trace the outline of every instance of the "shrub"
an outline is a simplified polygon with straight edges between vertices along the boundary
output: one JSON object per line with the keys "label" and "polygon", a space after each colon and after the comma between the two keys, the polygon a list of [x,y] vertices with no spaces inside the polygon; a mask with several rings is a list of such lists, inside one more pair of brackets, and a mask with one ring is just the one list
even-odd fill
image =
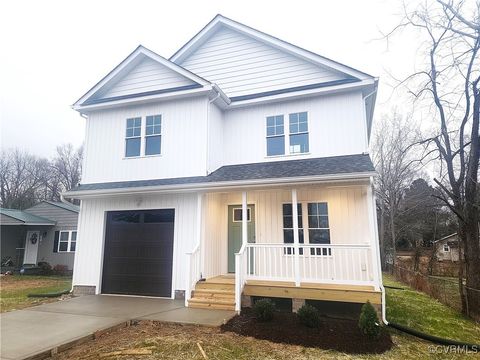
{"label": "shrub", "polygon": [[47,262],[38,262],[39,271],[40,275],[51,275],[52,271],[52,266]]}
{"label": "shrub", "polygon": [[381,329],[380,322],[378,318],[377,314],[374,308],[368,300],[362,307],[358,325],[363,334],[370,338],[377,339],[380,335]]}
{"label": "shrub", "polygon": [[53,270],[55,274],[60,275],[66,275],[68,272],[68,267],[69,266],[65,265],[58,264],[54,266]]}
{"label": "shrub", "polygon": [[315,328],[319,327],[320,323],[320,315],[317,309],[313,306],[306,304],[305,304],[298,310],[297,315],[301,323],[306,326],[310,328]]}
{"label": "shrub", "polygon": [[256,301],[254,305],[253,310],[257,319],[261,321],[267,322],[272,320],[274,316],[275,306],[273,302],[269,299],[263,299]]}

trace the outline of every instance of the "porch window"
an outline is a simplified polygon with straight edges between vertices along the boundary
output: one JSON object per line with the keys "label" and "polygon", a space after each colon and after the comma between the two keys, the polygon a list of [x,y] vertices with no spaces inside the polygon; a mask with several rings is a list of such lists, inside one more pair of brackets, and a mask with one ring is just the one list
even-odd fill
{"label": "porch window", "polygon": [[[328,214],[328,204],[325,202],[318,203],[308,203],[308,218],[309,244],[330,244],[330,234]],[[322,248],[324,249],[316,248],[318,249],[311,249],[311,255],[331,255],[331,249]]]}
{"label": "porch window", "polygon": [[285,142],[284,119],[284,115],[278,115],[276,116],[271,116],[267,117],[266,122],[266,132],[267,152],[267,156],[285,155]]}
{"label": "porch window", "polygon": [[141,116],[136,118],[130,118],[126,120],[126,130],[125,151],[125,157],[133,157],[140,156],[141,142]]}
{"label": "porch window", "polygon": [[146,117],[146,121],[145,144],[145,156],[152,155],[156,155],[161,153],[161,115],[152,115]]}
{"label": "porch window", "polygon": [[[283,227],[284,243],[289,244],[294,244],[293,221],[293,213],[292,204],[283,204]],[[302,211],[302,207],[301,203],[297,203],[298,221],[298,227],[299,243],[303,244],[304,242],[303,222]],[[285,253],[291,255],[293,252],[293,248],[287,248]],[[302,255],[303,253],[303,249],[300,249],[299,254]]]}
{"label": "porch window", "polygon": [[77,231],[60,231],[59,235],[58,248],[58,252],[75,252],[76,246],[77,235]]}
{"label": "porch window", "polygon": [[289,114],[289,130],[290,150],[290,154],[307,153],[309,150],[308,127],[307,112],[302,112],[296,113]]}
{"label": "porch window", "polygon": [[[242,208],[233,208],[233,222],[242,222],[243,216]],[[251,221],[251,217],[250,208],[247,208],[247,222],[249,222]]]}

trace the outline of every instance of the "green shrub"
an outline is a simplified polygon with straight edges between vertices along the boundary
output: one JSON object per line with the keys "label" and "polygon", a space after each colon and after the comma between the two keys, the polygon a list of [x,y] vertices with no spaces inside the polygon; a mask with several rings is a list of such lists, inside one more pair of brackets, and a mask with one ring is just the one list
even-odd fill
{"label": "green shrub", "polygon": [[377,314],[374,308],[368,300],[362,307],[358,325],[363,334],[370,338],[376,339],[380,336],[381,330],[380,322],[378,318]]}
{"label": "green shrub", "polygon": [[306,326],[310,328],[316,328],[320,326],[320,315],[317,309],[311,305],[305,304],[298,310],[297,315],[301,323]]}
{"label": "green shrub", "polygon": [[272,320],[274,316],[275,306],[273,302],[269,299],[263,299],[256,301],[253,308],[254,313],[256,317],[259,321],[267,322]]}

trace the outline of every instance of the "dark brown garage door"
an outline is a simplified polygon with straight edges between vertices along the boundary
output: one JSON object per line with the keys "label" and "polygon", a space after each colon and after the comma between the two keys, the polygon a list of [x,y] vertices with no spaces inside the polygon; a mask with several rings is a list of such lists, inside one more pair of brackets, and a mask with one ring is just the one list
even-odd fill
{"label": "dark brown garage door", "polygon": [[103,271],[102,293],[152,296],[171,297],[173,255],[174,221],[175,209],[160,209],[158,210],[132,211],[116,211],[107,213]]}

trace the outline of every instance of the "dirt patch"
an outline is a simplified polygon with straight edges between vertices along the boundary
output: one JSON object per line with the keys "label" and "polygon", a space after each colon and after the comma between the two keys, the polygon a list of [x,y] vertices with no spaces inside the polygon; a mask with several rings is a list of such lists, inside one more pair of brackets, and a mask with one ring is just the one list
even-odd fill
{"label": "dirt patch", "polygon": [[230,331],[245,336],[250,336],[258,339],[267,340],[277,343],[281,343],[341,351],[346,353],[357,354],[382,353],[392,348],[393,344],[388,331],[383,331],[379,339],[373,340],[368,338],[361,333],[359,329],[356,321],[325,318],[323,318],[320,327],[317,329],[308,328],[300,323],[296,314],[279,312],[275,313],[274,321],[268,322],[258,322],[250,309],[244,309],[241,314],[234,317],[226,324],[221,327],[222,331]]}
{"label": "dirt patch", "polygon": [[2,276],[0,282],[0,291],[5,291],[27,289],[40,288],[50,286],[52,285],[52,280],[43,278],[37,279],[28,279],[26,280],[18,278],[22,275],[8,275],[6,276]]}

